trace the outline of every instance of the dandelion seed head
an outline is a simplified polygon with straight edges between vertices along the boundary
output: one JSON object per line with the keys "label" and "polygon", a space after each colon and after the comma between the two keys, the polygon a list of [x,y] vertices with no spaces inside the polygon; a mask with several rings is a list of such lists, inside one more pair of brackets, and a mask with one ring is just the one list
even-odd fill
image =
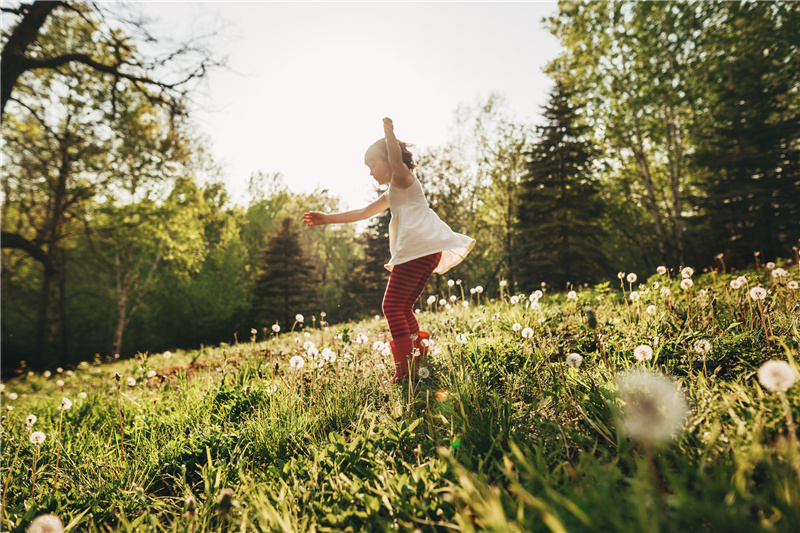
{"label": "dandelion seed head", "polygon": [[8,399],[14,401],[12,400],[16,400],[18,398],[18,394],[13,392],[12,392],[8,394]]}
{"label": "dandelion seed head", "polygon": [[658,274],[662,276],[666,274],[667,272],[667,268],[664,266],[658,266],[656,270]]}
{"label": "dandelion seed head", "polygon": [[62,533],[64,527],[62,521],[56,516],[52,514],[44,514],[46,515],[41,515],[35,518],[31,522],[26,530],[26,533]]}
{"label": "dandelion seed head", "polygon": [[663,297],[666,297],[670,295],[671,293],[670,289],[667,287],[662,287],[660,291],[660,295]]}
{"label": "dandelion seed head", "polygon": [[764,363],[759,369],[757,375],[759,381],[764,387],[773,392],[780,392],[785,391],[791,387],[798,378],[797,374],[791,365],[785,361],[771,360]]}
{"label": "dandelion seed head", "polygon": [[637,360],[641,362],[646,361],[651,359],[653,355],[653,351],[651,347],[647,345],[639,345],[634,351],[634,356]]}
{"label": "dandelion seed head", "polygon": [[502,287],[506,287],[508,283],[507,280],[501,280],[499,284],[501,288]]}
{"label": "dandelion seed head", "polygon": [[781,279],[784,277],[788,276],[788,272],[784,269],[779,267],[771,271],[771,276],[775,278]]}
{"label": "dandelion seed head", "polygon": [[577,297],[577,293],[574,291],[569,291],[568,295],[566,296],[570,299],[576,299]]}
{"label": "dandelion seed head", "polygon": [[795,280],[791,281],[787,284],[788,289],[793,290],[797,290],[800,286],[797,281],[793,281]]}
{"label": "dandelion seed head", "polygon": [[32,414],[29,414],[26,418],[26,425],[30,427],[31,426],[36,423],[37,419],[36,415]]}
{"label": "dandelion seed head", "polygon": [[48,370],[43,373],[43,375],[46,379],[47,378],[51,377],[52,373]]}
{"label": "dandelion seed head", "polygon": [[308,351],[316,346],[314,344],[311,340],[304,342],[303,346],[306,351]]}
{"label": "dandelion seed head", "polygon": [[430,372],[428,368],[426,367],[420,367],[418,371],[418,376],[422,379],[426,379],[430,376]]}
{"label": "dandelion seed head", "polygon": [[60,410],[67,410],[71,408],[72,406],[72,401],[65,397],[63,397],[61,403],[59,407]]}
{"label": "dandelion seed head", "polygon": [[653,315],[656,313],[657,309],[655,305],[648,305],[646,309],[647,314],[652,315]]}
{"label": "dandelion seed head", "polygon": [[251,335],[255,336],[256,334],[257,336],[257,330],[255,328],[251,328]]}
{"label": "dandelion seed head", "polygon": [[750,297],[754,300],[761,300],[765,299],[767,295],[767,290],[762,287],[757,286],[752,288],[749,292]]}
{"label": "dandelion seed head", "polygon": [[456,337],[456,341],[462,344],[465,344],[467,341],[467,337],[465,334],[461,333],[459,333]]}
{"label": "dandelion seed head", "polygon": [[695,341],[693,345],[693,349],[698,355],[703,356],[711,351],[712,347],[711,343],[706,339],[700,339]]}
{"label": "dandelion seed head", "polygon": [[566,364],[572,368],[576,368],[580,367],[583,361],[583,357],[579,354],[575,353],[570,353],[566,358]]}
{"label": "dandelion seed head", "polygon": [[686,290],[690,289],[693,285],[693,282],[689,277],[682,279],[680,285],[682,289]]}
{"label": "dandelion seed head", "polygon": [[130,387],[134,387],[136,384],[136,379],[132,377],[128,377],[126,381],[127,385]]}
{"label": "dandelion seed head", "polygon": [[465,300],[465,301],[462,302],[462,306],[465,308],[468,308],[469,306],[469,302]]}
{"label": "dandelion seed head", "polygon": [[322,355],[323,359],[327,362],[332,363],[336,361],[337,357],[335,352],[329,348],[325,347],[322,351]]}
{"label": "dandelion seed head", "polygon": [[738,278],[730,281],[730,285],[732,289],[736,290],[740,289],[742,286],[741,282]]}
{"label": "dandelion seed head", "polygon": [[682,428],[688,412],[688,406],[678,386],[668,378],[648,372],[637,372],[621,376],[617,381],[621,396],[625,404],[623,408],[622,424],[628,436],[633,439],[644,442],[662,442],[671,438]]}
{"label": "dandelion seed head", "polygon": [[767,262],[766,265],[765,265],[768,270],[773,270],[776,266],[776,264],[775,263],[770,261],[771,262]]}
{"label": "dandelion seed head", "polygon": [[163,354],[163,356],[166,360],[167,359],[171,358],[173,354],[169,351],[165,351]]}
{"label": "dandelion seed head", "polygon": [[79,398],[83,399],[87,398],[87,393],[85,392],[80,392],[78,396],[79,396]]}
{"label": "dandelion seed head", "polygon": [[690,267],[685,267],[681,270],[681,274],[682,278],[686,279],[687,278],[691,278],[694,273],[694,270]]}
{"label": "dandelion seed head", "polygon": [[512,330],[515,332],[517,332],[521,330],[522,328],[521,324],[517,323],[514,323],[512,326]]}
{"label": "dandelion seed head", "polygon": [[428,297],[427,302],[428,305],[433,305],[436,301],[436,296],[434,295],[432,295]]}
{"label": "dandelion seed head", "polygon": [[519,297],[515,295],[510,297],[510,302],[513,306],[519,302]]}
{"label": "dandelion seed head", "polygon": [[482,286],[479,285],[475,287],[475,289],[476,293],[481,294],[483,291],[484,290]]}
{"label": "dandelion seed head", "polygon": [[45,433],[44,433],[40,431],[36,431],[38,432],[33,432],[29,437],[30,442],[36,445],[42,444],[45,441],[46,437]]}
{"label": "dandelion seed head", "polygon": [[148,379],[152,379],[152,378],[156,377],[157,373],[155,370],[150,370],[149,372],[148,370],[147,377]]}
{"label": "dandelion seed head", "polygon": [[626,278],[629,283],[633,283],[636,282],[637,278],[637,275],[634,273],[629,273]]}
{"label": "dandelion seed head", "polygon": [[448,288],[449,287],[453,287],[455,285],[455,281],[451,279],[447,281]]}
{"label": "dandelion seed head", "polygon": [[298,355],[296,355],[291,358],[290,359],[289,364],[291,368],[298,369],[303,368],[305,362],[302,356]]}
{"label": "dandelion seed head", "polygon": [[624,279],[626,274],[623,272],[618,272],[617,276],[620,280]]}
{"label": "dandelion seed head", "polygon": [[275,323],[277,324],[273,324],[272,327],[271,326],[273,332],[277,333],[280,331],[280,327],[279,324]]}
{"label": "dandelion seed head", "polygon": [[472,295],[476,294],[476,292],[475,288],[470,288],[469,292],[470,292],[471,296]]}
{"label": "dandelion seed head", "polygon": [[635,291],[632,291],[629,296],[632,301],[637,301],[640,299],[640,295],[639,292]]}
{"label": "dandelion seed head", "polygon": [[522,330],[521,334],[523,338],[528,339],[532,338],[532,337],[534,333],[532,329],[528,327],[527,327]]}
{"label": "dandelion seed head", "polygon": [[304,322],[304,317],[303,315],[298,313],[295,318],[296,322]]}
{"label": "dandelion seed head", "polygon": [[441,306],[445,306],[447,303],[447,302],[443,297],[442,299],[440,299],[438,303],[440,307]]}

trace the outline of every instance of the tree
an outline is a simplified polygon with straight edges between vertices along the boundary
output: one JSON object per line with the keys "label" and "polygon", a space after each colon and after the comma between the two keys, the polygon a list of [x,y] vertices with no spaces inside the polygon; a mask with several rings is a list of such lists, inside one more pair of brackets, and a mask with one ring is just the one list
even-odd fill
{"label": "tree", "polygon": [[600,279],[605,270],[605,258],[602,251],[600,221],[602,209],[598,196],[597,183],[592,167],[593,148],[588,139],[588,127],[581,123],[580,109],[573,104],[575,92],[561,80],[557,80],[544,114],[547,123],[539,129],[541,140],[533,146],[528,174],[522,183],[519,210],[519,268],[521,285],[526,290],[532,290],[541,280],[558,289],[565,289],[567,284]]}
{"label": "tree", "polygon": [[254,284],[252,296],[252,307],[253,317],[259,324],[264,326],[277,322],[285,325],[293,323],[296,314],[309,314],[317,309],[316,295],[317,281],[314,276],[315,270],[306,257],[300,245],[300,235],[292,218],[286,217],[281,221],[279,230],[270,237],[265,246],[259,271]]}

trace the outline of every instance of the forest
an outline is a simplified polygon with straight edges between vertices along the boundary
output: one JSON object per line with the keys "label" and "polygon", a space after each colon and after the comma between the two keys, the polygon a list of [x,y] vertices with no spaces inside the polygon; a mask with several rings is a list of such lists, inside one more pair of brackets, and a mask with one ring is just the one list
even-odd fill
{"label": "forest", "polygon": [[[267,168],[250,176],[246,206],[232,202],[217,162],[192,118],[193,92],[210,70],[224,68],[224,58],[215,57],[212,42],[188,43],[167,51],[154,46],[141,21],[127,19],[95,4],[37,1],[3,9],[2,60],[2,215],[1,330],[3,374],[163,351],[267,339],[276,324],[281,331],[292,331],[301,315],[308,324],[345,322],[378,315],[386,279],[388,211],[359,232],[354,226],[301,227],[302,212],[337,210],[343,201],[322,189],[309,194],[292,193],[279,169]],[[459,134],[443,145],[418,148],[418,176],[436,213],[454,229],[478,240],[468,262],[429,283],[429,294],[442,294],[450,279],[484,290],[483,298],[499,298],[502,284],[510,292],[582,290],[624,272],[693,266],[723,273],[779,260],[797,264],[800,231],[800,6],[792,2],[688,2],[560,2],[557,16],[542,22],[560,41],[561,53],[546,69],[553,83],[539,124],[522,123],[507,110],[500,94],[460,105],[452,115]]]}

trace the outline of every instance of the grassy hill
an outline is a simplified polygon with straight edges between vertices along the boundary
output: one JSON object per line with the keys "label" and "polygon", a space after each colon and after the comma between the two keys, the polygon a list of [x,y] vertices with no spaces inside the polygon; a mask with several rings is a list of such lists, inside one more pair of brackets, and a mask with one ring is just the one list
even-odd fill
{"label": "grassy hill", "polygon": [[800,420],[800,387],[794,382],[798,372],[798,267],[786,270],[704,275],[669,273],[631,282],[624,278],[569,294],[504,295],[492,301],[457,284],[432,305],[423,304],[418,319],[432,337],[430,364],[408,384],[386,385],[392,357],[382,344],[390,339],[382,317],[335,327],[313,327],[308,319],[283,332],[257,331],[250,343],[138,356],[128,361],[87,360],[75,369],[23,375],[2,385],[2,531],[24,531],[35,517],[51,512],[73,531],[648,531],[797,531],[800,526],[800,459],[795,422]]}

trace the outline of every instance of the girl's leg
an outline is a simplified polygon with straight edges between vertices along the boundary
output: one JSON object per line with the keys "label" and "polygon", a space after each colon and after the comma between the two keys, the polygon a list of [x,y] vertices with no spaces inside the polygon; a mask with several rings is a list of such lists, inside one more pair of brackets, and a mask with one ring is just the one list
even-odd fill
{"label": "girl's leg", "polygon": [[389,324],[389,328],[393,338],[419,333],[419,326],[413,311],[413,305],[421,294],[433,271],[438,264],[441,253],[436,253],[395,266],[392,270],[384,297],[383,304],[383,311]]}

